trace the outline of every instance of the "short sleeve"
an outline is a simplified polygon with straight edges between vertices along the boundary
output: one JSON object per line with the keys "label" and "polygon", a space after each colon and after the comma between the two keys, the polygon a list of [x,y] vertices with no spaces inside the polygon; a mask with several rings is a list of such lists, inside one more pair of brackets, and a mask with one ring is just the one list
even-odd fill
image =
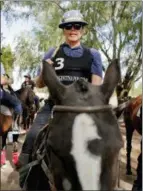
{"label": "short sleeve", "polygon": [[91,73],[99,76],[102,77],[102,62],[100,53],[95,49],[91,48],[90,50],[93,57],[93,60],[91,68]]}

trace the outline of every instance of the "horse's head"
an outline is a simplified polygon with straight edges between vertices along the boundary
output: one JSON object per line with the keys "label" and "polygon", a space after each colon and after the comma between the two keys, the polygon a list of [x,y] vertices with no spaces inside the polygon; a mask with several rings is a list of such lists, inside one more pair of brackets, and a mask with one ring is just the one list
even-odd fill
{"label": "horse's head", "polygon": [[29,115],[28,113],[32,111],[35,106],[35,94],[31,88],[27,87],[23,88],[22,88],[16,91],[15,92],[17,96],[21,102],[22,103],[24,116],[28,116]]}
{"label": "horse's head", "polygon": [[[51,161],[56,185],[58,189],[68,189],[69,186],[71,190],[77,189],[84,190],[92,189],[90,190],[113,190],[116,174],[115,166],[120,148],[122,147],[122,140],[118,125],[117,120],[111,108],[109,108],[108,102],[116,86],[120,79],[120,72],[117,59],[111,63],[106,72],[103,85],[99,86],[95,86],[83,80],[79,80],[68,86],[65,86],[60,83],[51,65],[45,62],[43,64],[43,78],[50,91],[52,97],[59,106],[55,109],[54,117],[50,125],[51,129],[49,136],[49,141],[55,153],[63,159],[64,163],[64,168],[59,165],[54,159]],[[62,181],[59,183],[56,177],[60,177]],[[56,159],[60,161],[60,158]]]}

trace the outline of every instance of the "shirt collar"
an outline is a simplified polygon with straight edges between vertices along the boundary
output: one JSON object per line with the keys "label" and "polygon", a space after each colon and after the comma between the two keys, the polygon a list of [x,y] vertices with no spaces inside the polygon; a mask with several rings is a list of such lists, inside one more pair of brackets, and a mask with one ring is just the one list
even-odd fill
{"label": "shirt collar", "polygon": [[64,47],[68,47],[70,49],[75,50],[79,49],[78,50],[80,49],[83,50],[83,48],[81,44],[80,45],[73,48],[71,48],[66,42],[61,45]]}

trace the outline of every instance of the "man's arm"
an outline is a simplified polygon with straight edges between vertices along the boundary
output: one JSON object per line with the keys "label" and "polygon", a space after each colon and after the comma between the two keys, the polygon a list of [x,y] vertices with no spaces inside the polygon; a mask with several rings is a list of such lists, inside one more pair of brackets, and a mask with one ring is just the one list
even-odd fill
{"label": "man's arm", "polygon": [[95,49],[91,48],[93,49],[90,49],[91,53],[93,57],[93,61],[92,65],[91,70],[92,75],[91,82],[93,85],[101,85],[102,83],[102,62],[100,53]]}
{"label": "man's arm", "polygon": [[92,76],[92,80],[91,81],[93,85],[101,85],[102,83],[102,78],[100,76],[93,74]]}
{"label": "man's arm", "polygon": [[2,85],[6,85],[6,80],[4,76],[2,74],[0,77],[0,84]]}

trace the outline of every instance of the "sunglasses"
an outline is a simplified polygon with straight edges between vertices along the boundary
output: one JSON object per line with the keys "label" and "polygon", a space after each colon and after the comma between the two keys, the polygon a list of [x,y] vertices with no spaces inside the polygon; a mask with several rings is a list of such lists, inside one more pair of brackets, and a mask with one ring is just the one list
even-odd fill
{"label": "sunglasses", "polygon": [[82,25],[80,24],[68,24],[64,26],[64,29],[69,30],[71,30],[73,28],[76,30],[80,30],[82,27]]}

